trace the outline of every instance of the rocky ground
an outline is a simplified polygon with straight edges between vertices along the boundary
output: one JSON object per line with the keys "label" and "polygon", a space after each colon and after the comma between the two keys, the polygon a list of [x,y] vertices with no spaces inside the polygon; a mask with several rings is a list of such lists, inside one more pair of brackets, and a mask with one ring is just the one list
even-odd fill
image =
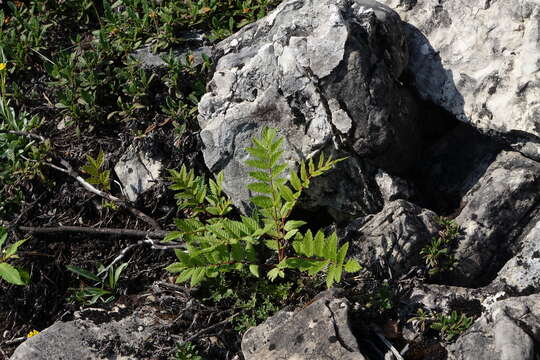
{"label": "rocky ground", "polygon": [[[10,243],[29,237],[9,262],[29,272],[30,282],[24,286],[0,282],[0,354],[7,359],[402,359],[535,359],[539,356],[540,278],[540,5],[536,2],[401,0],[306,0],[229,2],[220,9],[212,0],[186,13],[187,2],[132,2],[81,9],[55,7],[44,0],[39,11],[55,11],[56,21],[47,27],[44,45],[61,38],[59,24],[89,19],[72,48],[29,45],[30,56],[18,58],[15,51],[8,52],[8,86],[1,93],[19,115],[23,110],[41,117],[39,125],[14,128],[5,114],[0,133],[6,155],[2,159],[2,223]],[[178,282],[164,268],[174,262],[173,244],[162,241],[167,232],[175,229],[174,219],[195,217],[189,208],[178,208],[166,169],[178,169],[183,164],[208,177],[223,172],[223,190],[235,207],[231,217],[252,212],[247,148],[264,127],[274,128],[283,139],[283,157],[288,164],[324,154],[347,159],[313,182],[291,216],[307,221],[306,228],[337,232],[340,243],[349,242],[349,255],[363,266],[362,272],[347,275],[327,291],[322,277],[293,272],[273,283],[243,273],[226,275],[194,286]],[[69,66],[49,71],[46,58],[58,65],[64,48],[69,52],[88,55],[86,62],[74,65],[81,74],[88,62],[102,73],[125,72],[127,77],[96,76],[106,88],[84,85],[97,79],[73,77],[76,102],[63,104],[70,81],[60,81]],[[109,291],[91,300],[80,291],[94,283],[87,273],[67,271],[69,265],[96,272],[100,263],[114,268],[129,261],[118,282],[98,284],[96,288]],[[5,30],[24,17],[28,4],[14,3],[3,11]],[[141,30],[153,24],[155,30],[123,36],[122,20],[134,26],[142,17]],[[176,15],[174,32],[167,27],[170,11]],[[94,106],[89,106],[88,91],[96,96]],[[103,192],[89,191],[88,180]]]}

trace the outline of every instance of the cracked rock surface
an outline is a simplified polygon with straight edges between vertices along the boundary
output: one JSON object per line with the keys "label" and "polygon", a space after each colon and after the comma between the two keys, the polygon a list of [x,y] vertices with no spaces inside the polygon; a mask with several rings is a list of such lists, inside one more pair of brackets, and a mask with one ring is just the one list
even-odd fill
{"label": "cracked rock surface", "polygon": [[374,178],[378,168],[397,174],[405,171],[415,162],[420,144],[415,118],[417,109],[411,95],[397,80],[407,65],[408,52],[400,18],[393,10],[372,0],[290,0],[282,3],[269,15],[218,44],[214,52],[219,59],[214,76],[208,87],[209,91],[199,103],[199,120],[206,164],[212,172],[224,171],[224,190],[240,208],[246,209],[249,196],[246,186],[249,169],[243,164],[248,156],[245,149],[264,126],[275,128],[285,139],[285,159],[291,163],[323,152],[350,158],[337,171],[322,179],[312,191],[305,206],[311,208],[324,207],[337,217],[363,215],[380,211],[382,198]]}
{"label": "cracked rock surface", "polygon": [[510,287],[519,292],[528,291],[534,291],[540,287],[540,219],[538,216],[535,221],[531,222],[531,229],[525,232],[519,242],[520,248],[516,255],[509,261],[508,261],[500,271],[494,283],[500,283],[505,284]]}
{"label": "cracked rock surface", "polygon": [[462,233],[455,254],[456,259],[460,263],[456,267],[457,275],[460,279],[460,285],[478,286],[492,280],[489,276],[496,273],[512,255],[512,251],[516,246],[524,229],[535,224],[537,220],[533,215],[537,210],[540,200],[540,164],[527,158],[516,152],[502,151],[486,170],[484,174],[462,199],[461,210],[455,221],[460,227]]}
{"label": "cracked rock surface", "polygon": [[478,0],[456,1],[424,0],[407,1],[399,0],[379,0],[397,11],[406,24],[407,38],[410,53],[408,71],[420,95],[452,113],[456,118],[504,141],[530,158],[540,160],[540,65],[540,3],[536,0],[502,1]]}
{"label": "cracked rock surface", "polygon": [[531,360],[536,359],[535,350],[535,342],[540,341],[540,295],[536,294],[532,296],[511,298],[497,302],[477,320],[468,331],[464,334],[453,344],[448,347],[448,359],[455,360],[477,359],[482,360]]}
{"label": "cracked rock surface", "polygon": [[440,229],[436,221],[436,214],[430,210],[424,209],[405,200],[397,200],[386,204],[382,211],[377,214],[355,220],[342,230],[340,236],[345,241],[349,241],[351,247],[348,253],[355,258],[364,266],[373,270],[380,268],[385,270],[390,268],[391,275],[398,277],[410,271],[413,266],[419,265],[422,260],[418,255],[422,248],[430,242]]}
{"label": "cracked rock surface", "polygon": [[349,304],[346,299],[339,297],[338,292],[330,290],[320,294],[316,300],[308,306],[295,313],[286,311],[282,311],[267,320],[262,324],[247,331],[242,339],[242,350],[246,360],[356,360],[365,360],[364,356],[360,353],[357,342],[350,329],[348,316]]}

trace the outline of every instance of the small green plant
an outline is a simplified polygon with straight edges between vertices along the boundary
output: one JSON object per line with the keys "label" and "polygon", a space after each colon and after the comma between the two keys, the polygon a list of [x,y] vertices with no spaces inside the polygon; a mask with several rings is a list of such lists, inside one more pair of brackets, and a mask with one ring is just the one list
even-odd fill
{"label": "small green plant", "polygon": [[453,340],[467,330],[472,324],[474,320],[473,317],[469,317],[462,313],[458,313],[457,311],[452,311],[449,315],[427,311],[421,308],[419,308],[417,312],[417,316],[410,319],[407,321],[417,324],[422,332],[428,327],[438,332],[443,339],[448,342]]}
{"label": "small green plant", "polygon": [[236,331],[243,333],[248,329],[257,325],[264,321],[288,304],[288,303],[294,295],[299,293],[302,286],[298,281],[296,287],[293,282],[289,281],[285,282],[280,281],[276,282],[272,282],[264,277],[251,282],[245,283],[243,276],[248,274],[239,273],[240,276],[226,276],[215,279],[206,283],[204,291],[210,293],[203,297],[203,301],[208,301],[212,304],[218,304],[230,310],[232,312],[239,314],[231,320]]}
{"label": "small green plant", "polygon": [[97,49],[78,50],[80,51],[61,51],[53,61],[46,62],[45,66],[52,81],[48,84],[55,89],[57,100],[55,106],[63,114],[76,121],[89,120],[99,121],[103,114],[105,102],[100,99],[98,94],[105,92],[114,92],[117,86],[114,75],[115,71],[108,64],[111,60],[109,54]]}
{"label": "small green plant", "polygon": [[118,81],[122,85],[120,90],[122,94],[117,97],[117,105],[121,110],[112,112],[107,116],[109,119],[117,115],[126,120],[134,119],[133,118],[137,110],[148,108],[150,101],[148,97],[149,89],[152,83],[156,78],[156,73],[148,73],[145,69],[141,68],[141,64],[130,58],[124,62],[125,67],[117,74]]}
{"label": "small green plant", "polygon": [[358,272],[361,268],[357,261],[350,259],[346,262],[348,242],[339,247],[336,232],[328,236],[320,230],[314,234],[310,229],[303,233],[300,229],[306,222],[288,219],[304,190],[308,188],[312,179],[329,171],[343,158],[335,160],[321,156],[316,164],[312,159],[299,165],[299,170],[290,170],[288,178],[283,175],[289,166],[282,161],[282,148],[283,138],[277,138],[275,130],[265,128],[260,138],[253,139],[253,146],[246,149],[252,157],[245,163],[256,170],[249,173],[256,181],[248,185],[250,191],[261,194],[250,198],[254,208],[252,216],[241,216],[240,220],[231,220],[225,216],[229,210],[215,205],[228,202],[221,192],[222,175],[207,185],[204,179],[190,175],[183,168],[179,173],[171,172],[174,184],[171,188],[178,191],[177,197],[181,208],[193,208],[193,216],[187,219],[176,219],[177,230],[167,235],[166,240],[181,239],[186,243],[187,251],[177,250],[176,254],[179,261],[167,267],[168,272],[178,273],[177,282],[190,281],[193,286],[208,278],[214,278],[223,273],[248,269],[253,276],[260,277],[261,267],[269,279],[284,278],[286,270],[299,270],[313,276],[324,270],[328,287],[341,280],[342,272]]}
{"label": "small green plant", "polygon": [[367,298],[366,307],[375,309],[377,312],[382,313],[386,311],[391,310],[394,306],[394,301],[395,295],[392,286],[386,281],[385,281],[373,291],[373,293],[369,294]]}
{"label": "small green plant", "polygon": [[101,170],[105,163],[105,155],[101,149],[100,151],[96,159],[95,159],[89,155],[86,155],[87,163],[80,168],[90,176],[86,181],[91,184],[99,186],[102,189],[106,191],[110,190],[110,170]]}
{"label": "small green plant", "polygon": [[[6,9],[0,9],[0,43],[5,49],[9,58],[21,69],[28,69],[34,55],[45,48],[43,41],[47,32],[51,25],[47,23],[47,16],[43,14],[39,6],[35,4],[27,5],[20,1],[6,1]],[[4,24],[9,26],[2,28]]]}
{"label": "small green plant", "polygon": [[441,217],[436,220],[442,228],[437,237],[433,238],[431,243],[425,246],[420,252],[423,257],[428,268],[428,272],[431,277],[442,272],[452,271],[457,263],[451,252],[451,247],[459,234],[459,228],[457,224],[451,220]]}
{"label": "small green plant", "polygon": [[27,241],[27,239],[20,240],[8,246],[5,246],[7,241],[8,233],[4,227],[0,227],[0,278],[1,278],[9,283],[17,285],[25,285],[29,283],[29,274],[25,270],[17,268],[8,263],[8,260],[16,259],[18,258],[17,251],[19,247]]}
{"label": "small green plant", "polygon": [[473,322],[473,318],[469,317],[464,314],[458,314],[455,310],[449,315],[441,314],[437,314],[435,320],[431,326],[431,328],[440,332],[442,337],[447,341],[451,341],[455,338],[460,335],[464,332],[471,326]]}
{"label": "small green plant", "polygon": [[289,296],[291,295],[292,283],[287,282],[283,283],[270,284],[264,281],[260,281],[247,301],[238,299],[235,305],[235,307],[241,310],[241,315],[234,319],[235,324],[235,330],[241,333],[245,332],[246,330],[259,324],[280,310]]}
{"label": "small green plant", "polygon": [[204,359],[199,353],[197,350],[196,346],[190,342],[188,342],[180,346],[177,345],[174,359],[177,360],[204,360]]}
{"label": "small green plant", "polygon": [[37,175],[41,176],[40,165],[49,148],[49,141],[40,142],[23,135],[31,132],[41,125],[42,119],[35,115],[31,115],[24,111],[17,111],[11,104],[11,100],[7,91],[7,72],[9,68],[9,63],[5,57],[2,47],[0,47],[0,194],[0,218],[14,209],[24,197],[19,187],[19,183],[25,180],[30,179]]}
{"label": "small green plant", "polygon": [[[117,267],[112,266],[107,270],[101,263],[98,269],[98,273],[96,274],[84,269],[74,266],[69,265],[65,267],[70,271],[84,278],[94,282],[94,286],[82,286],[76,289],[70,287],[70,290],[74,292],[74,299],[78,302],[90,305],[94,304],[100,300],[104,303],[108,303],[115,299],[118,288],[118,283],[122,273],[128,265],[130,263],[126,262],[121,264]],[[98,277],[103,274],[104,274],[103,278]],[[101,285],[98,288],[97,285]]]}
{"label": "small green plant", "polygon": [[162,112],[167,115],[174,121],[185,128],[186,124],[195,121],[198,109],[198,104],[200,99],[206,91],[207,77],[212,66],[212,60],[206,54],[201,54],[202,60],[201,64],[195,66],[194,55],[186,55],[184,61],[170,52],[163,58],[169,69],[163,78],[164,82],[168,89],[168,95],[165,99],[165,103],[161,108]]}
{"label": "small green plant", "polygon": [[[232,210],[231,202],[222,194],[222,190],[223,173],[218,174],[216,181],[210,179],[208,183],[203,177],[196,176],[193,170],[188,171],[186,167],[182,166],[180,171],[170,170],[171,178],[173,182],[169,189],[176,191],[175,198],[180,209],[189,209],[190,213],[195,216],[205,213],[211,216],[224,216]],[[169,233],[165,240],[171,240],[183,236],[183,231]],[[186,226],[189,221],[177,220],[177,227],[180,229],[187,229]]]}

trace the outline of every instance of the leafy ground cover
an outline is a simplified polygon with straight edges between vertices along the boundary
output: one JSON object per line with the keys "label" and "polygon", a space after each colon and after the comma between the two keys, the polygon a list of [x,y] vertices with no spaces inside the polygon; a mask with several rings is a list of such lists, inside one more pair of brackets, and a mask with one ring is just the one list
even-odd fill
{"label": "leafy ground cover", "polygon": [[[214,43],[263,16],[280,2],[276,0],[118,0],[37,0],[0,2],[0,225],[8,231],[6,246],[28,237],[16,227],[21,225],[38,227],[66,225],[146,230],[150,228],[127,211],[110,206],[68,176],[47,165],[59,165],[59,159],[65,160],[97,187],[116,195],[122,194],[110,170],[130,144],[162,154],[165,168],[178,169],[182,163],[200,174],[206,173],[199,151],[197,116],[197,103],[204,91],[213,64],[208,57],[196,63],[193,57],[164,56],[168,67],[145,69],[130,54],[144,46],[161,53]],[[29,272],[29,286],[15,286],[0,280],[0,355],[7,357],[16,344],[9,340],[24,337],[34,329],[43,330],[67,312],[81,306],[74,300],[89,280],[67,270],[67,265],[90,272],[98,271],[100,264],[109,264],[120,251],[130,244],[128,239],[78,234],[34,235],[17,250],[18,259],[11,258],[9,262]],[[174,253],[136,247],[129,254],[129,264],[111,290],[125,304],[129,297],[140,292],[155,280],[168,278],[165,267],[175,261]],[[163,229],[181,215],[168,183],[162,182],[133,206],[152,215]],[[233,354],[238,351],[239,332],[233,328],[245,329],[254,320],[246,310],[247,317],[230,327],[230,349],[213,351]],[[219,298],[218,304],[248,307],[265,299],[252,298],[251,293],[233,300],[225,293],[222,300],[218,293],[203,296]],[[156,353],[162,357],[185,356],[172,346]],[[195,45],[189,34],[198,34],[202,39]],[[39,135],[32,139],[27,133]],[[80,289],[78,294],[69,289]]]}

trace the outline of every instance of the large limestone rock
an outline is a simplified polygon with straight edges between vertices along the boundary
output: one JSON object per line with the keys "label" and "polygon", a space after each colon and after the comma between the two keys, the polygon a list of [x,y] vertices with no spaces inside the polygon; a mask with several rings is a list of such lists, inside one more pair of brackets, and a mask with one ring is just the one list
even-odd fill
{"label": "large limestone rock", "polygon": [[[382,211],[377,214],[355,220],[339,233],[342,239],[350,242],[349,254],[354,257],[364,266],[372,270],[382,269],[385,276],[398,277],[407,273],[415,266],[421,265],[423,259],[419,254],[422,248],[428,244],[441,228],[436,221],[436,214],[429,210],[421,208],[404,200],[397,200],[386,204]],[[386,273],[389,269],[390,274]]]}
{"label": "large limestone rock", "polygon": [[351,157],[334,174],[325,178],[307,204],[311,209],[320,206],[331,209],[334,214],[361,215],[380,211],[382,199],[374,179],[376,167],[398,174],[408,169],[416,159],[420,139],[415,121],[415,107],[411,97],[397,79],[407,64],[408,52],[400,19],[394,11],[372,0],[290,0],[282,3],[271,14],[220,43],[214,51],[219,59],[214,76],[208,87],[209,91],[199,103],[199,120],[206,164],[214,172],[224,170],[224,189],[238,206],[245,210],[249,194],[246,188],[248,168],[243,164],[248,156],[245,149],[264,126],[276,128],[285,139],[285,158],[291,162],[315,155],[322,151]]}
{"label": "large limestone rock", "polygon": [[540,163],[528,159],[516,152],[502,151],[486,170],[484,174],[463,198],[461,204],[462,210],[455,219],[462,232],[455,256],[459,263],[456,269],[460,284],[476,286],[484,284],[493,279],[497,272],[512,255],[512,251],[519,239],[521,233],[532,220],[530,215],[537,211],[540,200]]}
{"label": "large limestone rock", "polygon": [[242,340],[242,351],[246,360],[365,360],[364,356],[360,353],[357,342],[351,331],[348,318],[349,302],[345,299],[340,297],[334,292],[329,291],[320,295],[318,299],[308,306],[296,313],[288,311],[282,311],[267,320],[262,324],[247,331]]}
{"label": "large limestone rock", "polygon": [[151,354],[146,353],[147,341],[157,334],[164,332],[168,322],[162,320],[154,307],[143,306],[130,315],[123,315],[121,310],[117,312],[108,312],[102,309],[88,309],[76,314],[76,320],[64,322],[59,321],[27,340],[16,349],[9,360],[48,360],[52,359],[73,360],[128,360],[147,359]]}
{"label": "large limestone rock", "polygon": [[535,343],[540,342],[540,295],[536,294],[526,297],[516,297],[500,301],[496,303],[478,319],[466,333],[459,337],[455,343],[447,347],[449,360],[466,360],[470,359],[483,360],[533,360],[537,358],[535,354]]}
{"label": "large limestone rock", "polygon": [[410,54],[408,70],[420,95],[449,111],[461,121],[471,124],[484,132],[503,139],[527,156],[539,160],[540,156],[540,71],[540,3],[536,0],[505,1],[481,0],[453,1],[427,0],[379,0],[397,11],[407,25],[407,40]]}

